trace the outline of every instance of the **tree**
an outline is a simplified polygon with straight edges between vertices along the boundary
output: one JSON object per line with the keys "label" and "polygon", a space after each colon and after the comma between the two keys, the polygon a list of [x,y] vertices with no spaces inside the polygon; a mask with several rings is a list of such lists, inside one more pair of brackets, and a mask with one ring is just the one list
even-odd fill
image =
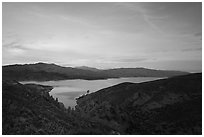
{"label": "tree", "polygon": [[71,107],[69,106],[67,110],[68,113],[72,112],[71,111]]}

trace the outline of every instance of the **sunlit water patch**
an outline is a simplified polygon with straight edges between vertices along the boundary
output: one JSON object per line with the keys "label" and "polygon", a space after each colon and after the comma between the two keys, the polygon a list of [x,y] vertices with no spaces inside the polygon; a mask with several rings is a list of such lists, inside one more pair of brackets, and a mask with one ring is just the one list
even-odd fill
{"label": "sunlit water patch", "polygon": [[66,107],[70,106],[73,107],[76,105],[76,101],[75,98],[78,97],[83,94],[86,94],[87,91],[94,92],[104,88],[118,84],[124,82],[140,83],[141,82],[150,81],[158,79],[162,79],[161,78],[149,77],[134,77],[132,78],[120,78],[101,80],[83,80],[79,79],[75,80],[69,80],[51,81],[40,82],[36,81],[25,81],[21,82],[22,84],[31,83],[39,84],[44,85],[49,85],[54,87],[50,93],[54,98],[58,98],[58,101],[63,103],[65,106]]}

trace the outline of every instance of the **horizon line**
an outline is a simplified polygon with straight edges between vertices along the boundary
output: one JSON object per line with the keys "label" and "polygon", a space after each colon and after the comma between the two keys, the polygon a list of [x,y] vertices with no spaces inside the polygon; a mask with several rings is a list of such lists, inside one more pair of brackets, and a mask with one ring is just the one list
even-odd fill
{"label": "horizon line", "polygon": [[8,66],[21,65],[31,65],[40,64],[55,65],[62,67],[71,68],[79,69],[79,67],[84,67],[96,69],[101,70],[117,69],[126,69],[130,68],[128,69],[136,68],[147,69],[158,70],[162,71],[160,70],[169,71],[179,71],[183,72],[196,73],[202,73],[202,69],[201,71],[197,70],[188,71],[180,70],[176,70],[160,69],[154,68],[140,67],[142,66],[136,67],[121,67],[109,68],[103,69],[95,67],[91,67],[87,65],[86,67],[86,65],[76,66],[71,66],[73,65],[67,66],[51,62],[46,62],[38,61],[40,62],[26,63],[21,63],[9,64],[5,64],[3,65],[2,63],[2,67]]}

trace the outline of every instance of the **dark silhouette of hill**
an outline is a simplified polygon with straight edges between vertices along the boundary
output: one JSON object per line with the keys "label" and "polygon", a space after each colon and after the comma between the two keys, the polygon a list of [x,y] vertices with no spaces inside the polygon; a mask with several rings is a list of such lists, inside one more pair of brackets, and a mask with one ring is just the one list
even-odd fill
{"label": "dark silhouette of hill", "polygon": [[58,99],[54,99],[53,97],[49,95],[49,91],[53,88],[50,86],[46,86],[31,84],[26,84],[24,85],[14,81],[3,80],[2,85],[2,131],[3,135],[33,135],[31,134],[37,135],[52,134],[56,135],[65,134],[114,134],[114,130],[110,126],[99,123],[101,122],[94,121],[89,118],[85,118],[71,108],[65,109],[62,103],[58,102]]}
{"label": "dark silhouette of hill", "polygon": [[89,79],[87,80],[96,79],[102,79],[107,78],[102,75],[96,72],[94,72],[87,70],[83,70],[70,67],[63,67],[53,64],[38,63],[36,64],[31,64],[19,65],[15,65],[3,66],[3,70],[2,68],[3,74],[3,79],[12,79],[21,81],[28,80],[45,81],[52,80],[56,80],[75,79]]}
{"label": "dark silhouette of hill", "polygon": [[80,67],[75,67],[75,68],[84,70],[97,71],[95,72],[99,71],[103,71],[101,70],[96,68],[85,66],[78,66]]}
{"label": "dark silhouette of hill", "polygon": [[175,71],[159,70],[150,69],[144,68],[115,68],[117,69],[112,69],[104,70],[103,73],[104,73],[111,76],[122,77],[170,77],[180,75],[184,75],[188,74],[187,72]]}
{"label": "dark silhouette of hill", "polygon": [[76,109],[83,114],[96,119],[100,119],[102,121],[108,121],[110,125],[114,126],[116,131],[117,131],[121,134],[202,134],[202,75],[203,74],[199,73],[182,76],[178,76],[170,78],[135,84],[136,83],[123,83],[110,87],[106,88],[90,94],[82,96],[77,99],[77,104]]}
{"label": "dark silhouette of hill", "polygon": [[142,83],[123,83],[97,91],[97,92],[84,95],[77,99],[77,105],[75,110],[70,108],[66,109],[63,104],[48,94],[53,87],[33,84],[21,84],[16,81],[6,80],[2,80],[2,132],[4,135],[11,134],[60,134],[93,134],[97,135],[102,134],[130,134],[140,135],[144,134],[149,135],[153,135],[157,134],[161,135],[171,134],[169,135],[182,134],[193,135],[202,134],[202,74],[199,73],[179,76]]}
{"label": "dark silhouette of hill", "polygon": [[170,77],[178,75],[183,75],[188,74],[187,72],[173,71],[156,70],[143,68],[122,68],[114,69],[102,70],[90,68],[83,69],[80,68],[64,67],[53,64],[39,63],[35,63],[37,64],[12,65],[4,66],[3,65],[2,72],[3,79],[8,79],[20,81],[34,80],[39,81],[57,80],[76,79],[84,79],[89,80],[106,79],[110,78],[129,77]]}

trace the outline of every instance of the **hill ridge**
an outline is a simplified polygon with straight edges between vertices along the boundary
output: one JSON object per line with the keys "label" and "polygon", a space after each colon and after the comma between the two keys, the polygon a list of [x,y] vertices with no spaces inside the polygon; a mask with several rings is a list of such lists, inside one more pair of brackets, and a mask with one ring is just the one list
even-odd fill
{"label": "hill ridge", "polygon": [[2,69],[3,78],[6,79],[12,79],[20,81],[34,80],[39,81],[56,80],[77,79],[95,80],[100,79],[116,78],[125,77],[170,77],[178,75],[182,75],[189,74],[188,72],[174,71],[162,70],[158,70],[142,68],[119,68],[103,70],[95,69],[94,68],[90,69],[84,69],[69,67],[64,67],[54,64],[55,63],[50,64],[39,62],[41,63],[29,64],[19,64],[3,66]]}

